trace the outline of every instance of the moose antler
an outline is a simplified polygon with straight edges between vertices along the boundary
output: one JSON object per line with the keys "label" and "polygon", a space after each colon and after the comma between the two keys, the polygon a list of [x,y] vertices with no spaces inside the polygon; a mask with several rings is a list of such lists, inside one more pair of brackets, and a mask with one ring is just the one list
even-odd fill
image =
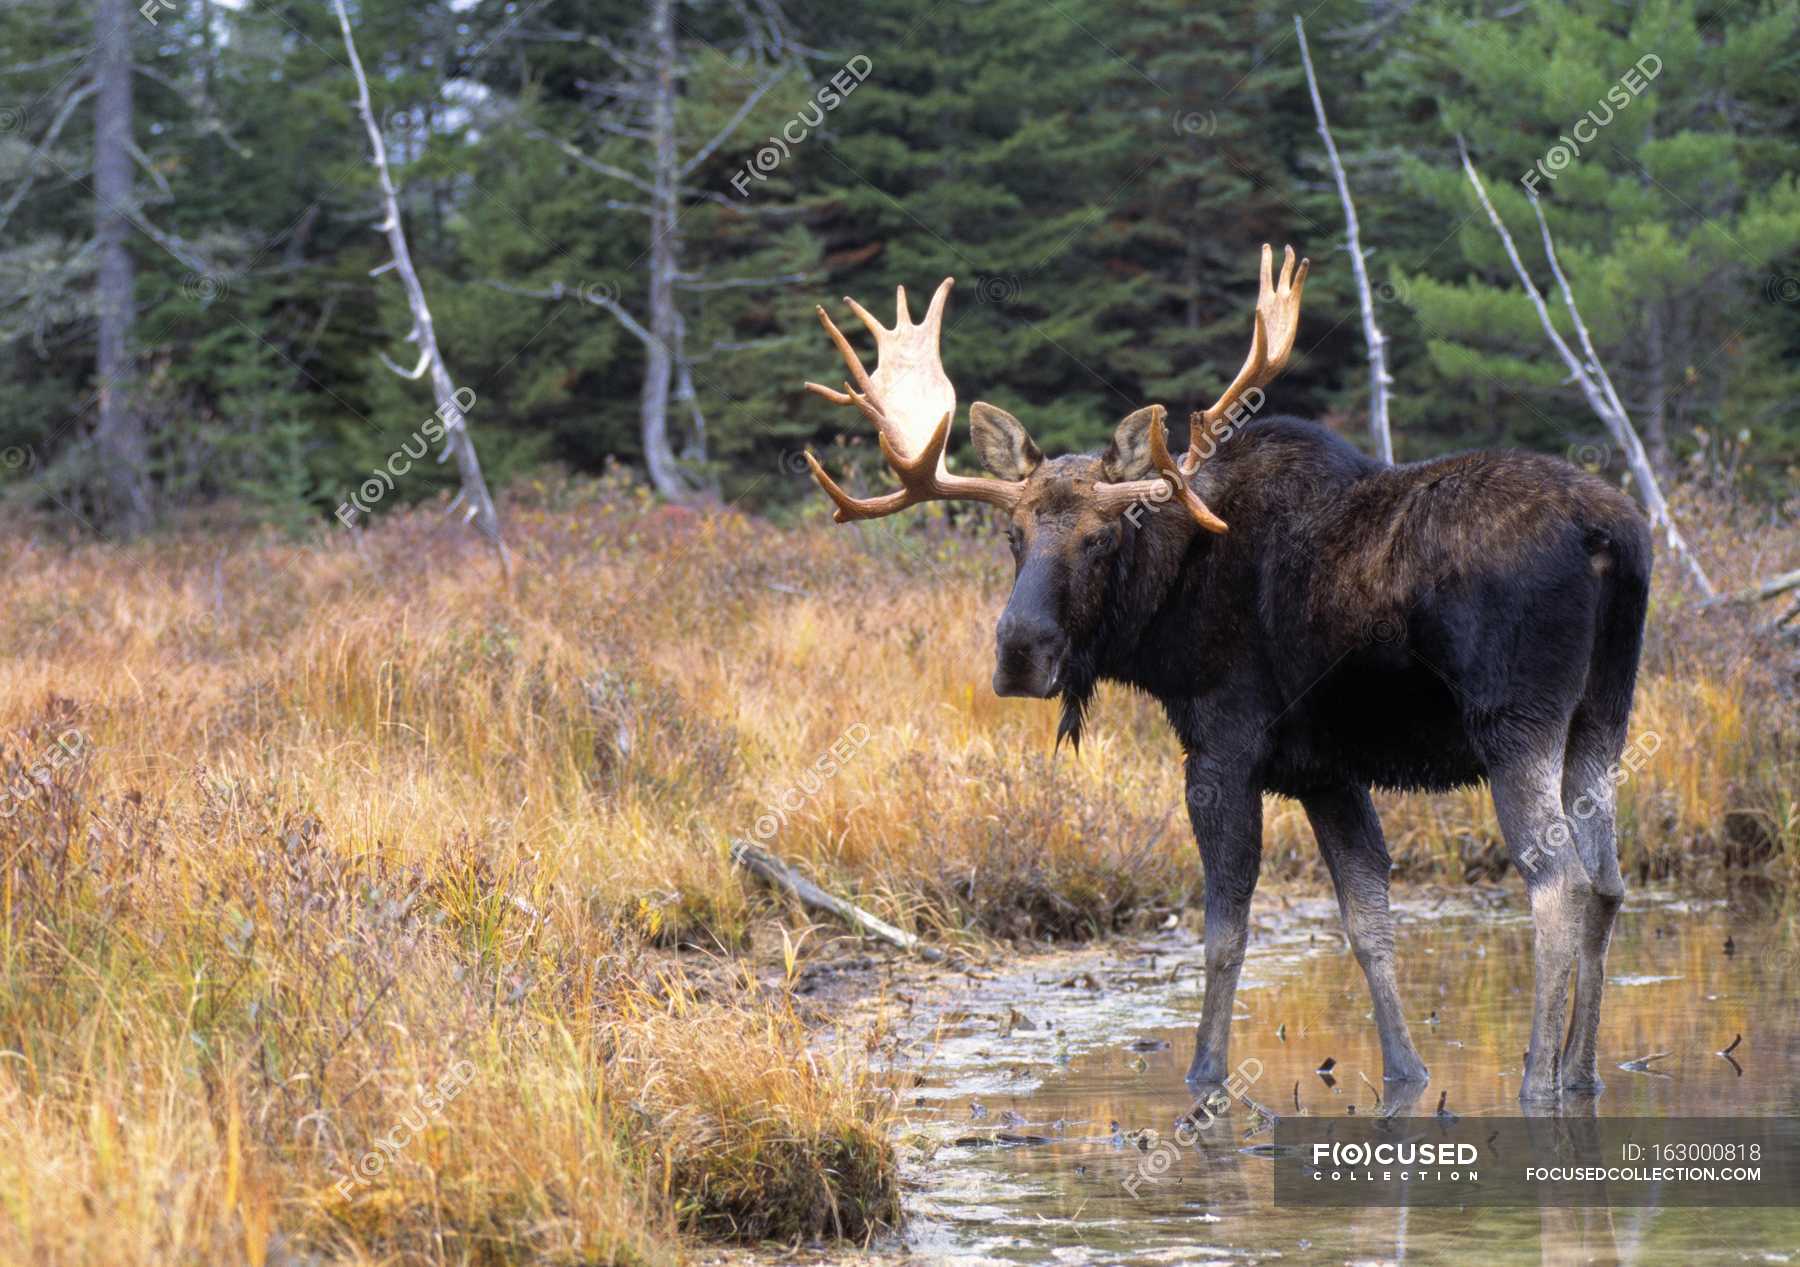
{"label": "moose antler", "polygon": [[1281,372],[1290,356],[1297,332],[1301,299],[1311,260],[1302,258],[1296,272],[1293,247],[1285,247],[1284,261],[1278,284],[1273,280],[1272,249],[1267,243],[1262,249],[1259,295],[1255,311],[1251,349],[1239,373],[1216,402],[1197,416],[1198,425],[1191,425],[1190,446],[1181,463],[1181,471],[1192,476],[1202,460],[1203,443],[1217,421],[1226,415],[1247,391],[1267,385]]}
{"label": "moose antler", "polygon": [[1189,487],[1180,465],[1171,455],[1167,444],[1166,409],[1159,405],[1151,407],[1153,412],[1149,430],[1149,457],[1152,468],[1158,472],[1158,477],[1128,481],[1095,483],[1094,490],[1099,507],[1108,511],[1122,510],[1135,503],[1155,504],[1171,500],[1178,500],[1200,526],[1215,533],[1225,533],[1228,527]]}
{"label": "moose antler", "polygon": [[1215,423],[1233,409],[1245,392],[1265,385],[1278,375],[1290,356],[1297,331],[1301,297],[1311,261],[1301,260],[1296,271],[1294,251],[1288,246],[1278,284],[1273,277],[1272,248],[1265,243],[1262,253],[1260,289],[1254,315],[1252,345],[1244,365],[1221,397],[1209,408],[1192,416],[1189,447],[1178,463],[1167,450],[1166,411],[1156,405],[1149,429],[1149,459],[1157,478],[1095,485],[1101,506],[1116,509],[1136,502],[1178,500],[1202,528],[1224,534],[1228,527],[1189,486],[1188,480],[1198,469]]}
{"label": "moose antler", "polygon": [[804,454],[812,475],[836,505],[835,518],[838,522],[882,517],[922,502],[934,500],[973,500],[1011,510],[1018,502],[1022,484],[982,477],[965,477],[948,473],[944,455],[956,406],[955,392],[942,367],[939,345],[943,312],[955,279],[946,277],[932,297],[923,324],[912,323],[903,286],[897,288],[895,327],[885,328],[853,298],[844,299],[877,341],[877,369],[872,376],[865,371],[858,355],[821,305],[817,316],[844,359],[854,384],[847,382],[842,392],[808,381],[805,388],[837,404],[855,406],[876,425],[881,451],[903,487],[895,492],[861,500],[851,497],[832,480],[809,450]]}

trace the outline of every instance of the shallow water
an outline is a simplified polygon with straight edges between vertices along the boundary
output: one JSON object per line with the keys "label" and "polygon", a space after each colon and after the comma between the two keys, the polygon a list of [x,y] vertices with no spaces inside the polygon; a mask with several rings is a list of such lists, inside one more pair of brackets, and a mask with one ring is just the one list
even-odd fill
{"label": "shallow water", "polygon": [[[908,1010],[893,1026],[892,1074],[910,1118],[905,1141],[910,1250],[925,1259],[971,1263],[1800,1263],[1800,1192],[1792,1209],[1554,1211],[1288,1208],[1273,1204],[1266,1118],[1242,1100],[1160,1174],[1131,1136],[1147,1128],[1168,1136],[1193,1102],[1182,1081],[1200,1008],[1203,954],[1194,935],[1177,930],[978,979],[950,978],[898,1002]],[[1800,1116],[1800,962],[1793,919],[1739,900],[1700,902],[1640,891],[1628,898],[1613,943],[1601,1034],[1603,1094],[1564,1111],[1614,1116]],[[1380,1105],[1381,1059],[1362,974],[1346,948],[1329,898],[1261,900],[1232,1027],[1231,1065],[1260,1070],[1245,1098],[1278,1114],[1366,1114],[1405,1106]],[[1462,1117],[1514,1114],[1530,1006],[1530,923],[1520,893],[1397,903],[1401,993],[1431,1080],[1410,1111],[1429,1116],[1440,1102]],[[1662,1052],[1642,1073],[1619,1064]],[[1741,1033],[1734,1064],[1717,1054]],[[1315,1072],[1328,1057],[1336,1061],[1330,1081]]]}

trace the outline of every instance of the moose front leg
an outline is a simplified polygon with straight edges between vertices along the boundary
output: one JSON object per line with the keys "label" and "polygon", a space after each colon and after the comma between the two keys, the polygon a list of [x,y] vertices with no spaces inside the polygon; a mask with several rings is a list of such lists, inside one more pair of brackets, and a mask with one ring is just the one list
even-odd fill
{"label": "moose front leg", "polygon": [[1205,978],[1202,1018],[1197,1029],[1195,1052],[1186,1080],[1194,1086],[1222,1083],[1227,1075],[1229,1034],[1234,999],[1247,945],[1249,907],[1260,872],[1262,823],[1260,791],[1245,771],[1223,772],[1196,754],[1189,754],[1186,767],[1187,803],[1203,866],[1205,895]]}
{"label": "moose front leg", "polygon": [[1391,861],[1367,787],[1348,786],[1307,795],[1301,799],[1330,873],[1350,946],[1366,977],[1371,994],[1383,1057],[1385,1081],[1396,1083],[1423,1083],[1429,1074],[1412,1041],[1399,998],[1395,972],[1395,935],[1389,899]]}

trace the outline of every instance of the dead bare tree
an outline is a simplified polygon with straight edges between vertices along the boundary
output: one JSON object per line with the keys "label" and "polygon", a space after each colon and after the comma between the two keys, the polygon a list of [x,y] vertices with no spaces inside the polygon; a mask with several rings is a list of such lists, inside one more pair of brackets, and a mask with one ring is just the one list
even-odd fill
{"label": "dead bare tree", "polygon": [[[639,201],[606,200],[601,206],[647,217],[650,241],[642,256],[648,283],[643,311],[636,313],[600,288],[555,282],[547,291],[490,283],[511,293],[580,298],[609,312],[644,347],[645,369],[640,394],[640,433],[649,477],[660,495],[679,502],[715,491],[704,473],[706,426],[685,337],[693,322],[683,308],[688,295],[729,286],[778,285],[806,279],[804,273],[762,278],[706,279],[695,274],[681,228],[682,213],[697,200],[710,200],[749,211],[749,204],[730,200],[717,190],[696,189],[691,178],[743,125],[762,98],[788,75],[802,50],[788,40],[779,10],[771,0],[735,7],[743,25],[742,55],[760,76],[710,138],[684,155],[677,136],[682,82],[691,78],[689,59],[677,37],[677,0],[649,0],[645,23],[622,39],[536,26],[523,28],[517,38],[581,43],[599,49],[611,63],[611,76],[582,86],[593,106],[588,118],[596,131],[635,143],[636,148],[619,163],[599,158],[564,138],[530,127],[527,134],[552,144],[585,171],[634,191]],[[677,446],[672,406],[689,415],[684,441]]]}
{"label": "dead bare tree", "polygon": [[147,526],[150,514],[147,440],[142,417],[133,407],[134,261],[129,248],[130,212],[134,203],[131,7],[127,0],[95,0],[95,75],[96,89],[94,157],[95,230],[99,254],[96,285],[98,412],[95,439],[102,478],[108,491],[110,516],[124,534],[133,535]]}
{"label": "dead bare tree", "polygon": [[[137,135],[136,75],[176,93],[194,113],[181,135],[216,135],[241,152],[208,99],[135,56],[137,34],[154,26],[136,0],[93,0],[88,5],[40,6],[56,12],[55,35],[74,45],[50,57],[0,66],[0,77],[26,74],[72,63],[43,97],[49,121],[38,135],[7,155],[19,159],[0,192],[0,230],[6,230],[41,182],[65,192],[73,185],[91,193],[93,236],[69,241],[60,233],[29,232],[0,248],[0,310],[0,343],[28,336],[40,356],[48,356],[46,339],[52,327],[78,317],[93,320],[95,422],[78,471],[64,470],[50,481],[92,488],[76,501],[91,501],[100,524],[126,538],[150,526],[159,502],[150,467],[157,443],[156,410],[138,373],[138,288],[160,260],[142,249],[147,241],[202,282],[216,273],[208,252],[153,221],[146,207],[175,200],[155,138],[168,148],[178,134],[171,120],[160,118],[151,133]],[[92,41],[75,44],[77,15]],[[80,123],[92,101],[91,141]],[[204,7],[196,21],[208,30]]]}
{"label": "dead bare tree", "polygon": [[1329,128],[1301,17],[1296,14],[1294,22],[1318,127],[1343,205],[1347,229],[1347,245],[1358,290],[1360,309],[1370,363],[1370,433],[1377,457],[1388,464],[1394,461],[1388,414],[1388,391],[1392,381],[1387,369],[1385,351],[1387,341],[1376,323],[1372,292],[1360,239],[1359,223],[1347,182],[1346,174]]}
{"label": "dead bare tree", "polygon": [[438,347],[433,319],[410,254],[401,219],[396,188],[389,168],[383,136],[373,111],[368,85],[343,0],[332,0],[358,89],[357,107],[369,138],[383,201],[384,218],[379,230],[386,234],[392,253],[392,260],[372,271],[376,277],[392,268],[402,279],[414,325],[406,340],[418,344],[421,358],[409,371],[382,354],[383,363],[403,377],[416,380],[429,374],[445,426],[444,455],[455,460],[462,485],[450,510],[466,504],[465,522],[471,519],[495,551],[508,584],[512,576],[511,557],[503,539],[497,515],[463,413],[456,400],[457,390]]}
{"label": "dead bare tree", "polygon": [[1679,557],[1705,598],[1714,598],[1715,589],[1678,529],[1643,446],[1598,357],[1574,301],[1572,291],[1556,257],[1548,227],[1535,197],[1531,198],[1542,228],[1546,254],[1587,358],[1578,357],[1554,326],[1547,306],[1531,278],[1509,232],[1492,203],[1460,135],[1457,140],[1463,168],[1504,247],[1525,292],[1531,300],[1549,340],[1567,366],[1572,377],[1623,453],[1653,527],[1661,529],[1667,546]]}

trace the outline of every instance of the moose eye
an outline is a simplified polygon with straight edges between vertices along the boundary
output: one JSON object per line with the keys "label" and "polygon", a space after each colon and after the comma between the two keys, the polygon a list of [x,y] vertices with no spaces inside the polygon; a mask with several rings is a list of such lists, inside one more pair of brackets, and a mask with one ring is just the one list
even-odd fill
{"label": "moose eye", "polygon": [[1024,543],[1024,535],[1021,529],[1015,525],[1008,528],[1008,538],[1010,546],[1016,557],[1022,551]]}
{"label": "moose eye", "polygon": [[1117,533],[1115,529],[1109,527],[1090,535],[1083,540],[1083,549],[1091,556],[1097,556],[1111,550],[1117,543]]}

